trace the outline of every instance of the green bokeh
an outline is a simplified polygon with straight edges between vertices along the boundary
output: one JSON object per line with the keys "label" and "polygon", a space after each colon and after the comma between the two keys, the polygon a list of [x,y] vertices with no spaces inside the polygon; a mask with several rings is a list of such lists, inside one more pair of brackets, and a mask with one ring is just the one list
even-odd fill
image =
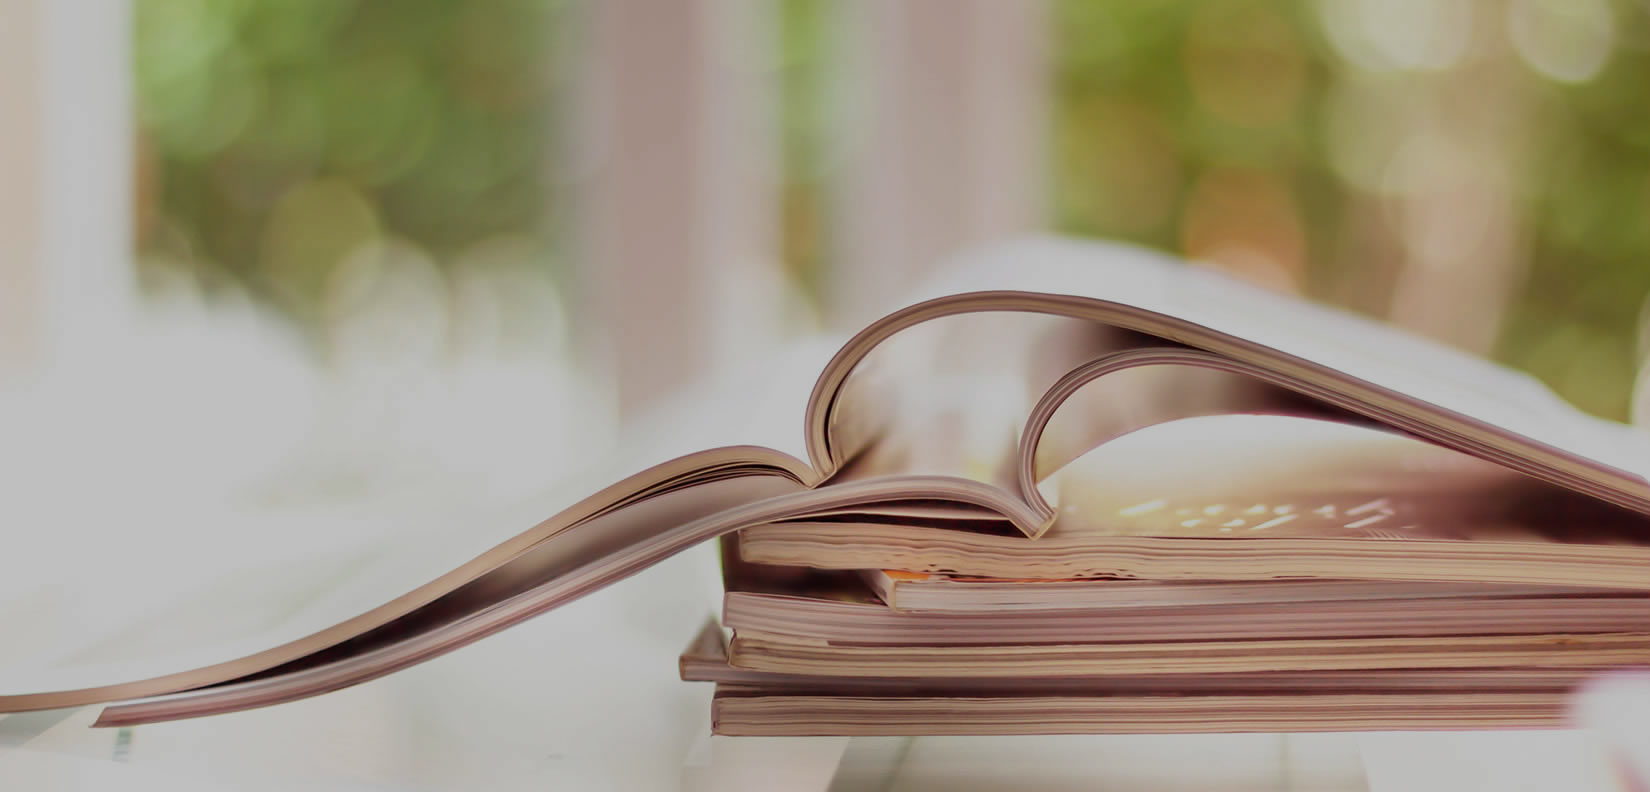
{"label": "green bokeh", "polygon": [[449,263],[459,250],[500,233],[546,236],[553,71],[551,44],[560,3],[550,0],[474,0],[462,3],[396,0],[140,0],[136,5],[136,88],[140,133],[140,261],[146,272],[183,268],[205,285],[233,284],[266,298],[303,322],[313,321],[330,271],[364,235],[393,233]]}
{"label": "green bokeh", "polygon": [[[1235,163],[1273,173],[1294,190],[1310,255],[1307,283],[1310,294],[1378,312],[1381,299],[1361,303],[1333,286],[1354,279],[1386,251],[1350,253],[1332,242],[1351,210],[1353,191],[1334,177],[1329,161],[1327,81],[1351,69],[1324,39],[1317,2],[1203,2],[1176,0],[1130,3],[1054,0],[1053,184],[1056,228],[1069,233],[1119,237],[1179,252],[1186,190],[1208,166]],[[1613,3],[1616,45],[1602,73],[1581,84],[1555,83],[1529,72],[1539,136],[1514,175],[1527,259],[1524,278],[1507,306],[1495,357],[1537,375],[1575,405],[1600,415],[1625,420],[1639,354],[1635,349],[1640,307],[1650,289],[1650,102],[1650,6],[1623,1]],[[1238,18],[1249,12],[1285,18],[1307,60],[1298,110],[1287,121],[1264,129],[1242,129],[1212,117],[1197,104],[1187,84],[1184,50],[1201,19],[1216,13]],[[1163,222],[1143,227],[1131,222],[1130,161],[1114,128],[1120,106],[1147,117],[1180,162],[1169,187],[1180,203]],[[1477,4],[1479,25],[1497,23],[1498,4]],[[1463,260],[1457,265],[1469,270],[1486,262]],[[1406,79],[1430,79],[1424,72]]]}
{"label": "green bokeh", "polygon": [[[181,268],[205,285],[236,284],[282,307],[300,322],[312,321],[335,260],[364,234],[394,234],[418,245],[449,268],[465,247],[502,233],[548,238],[554,94],[559,60],[551,57],[563,3],[545,0],[138,0],[135,86],[142,139],[139,237],[145,274]],[[1051,223],[1063,232],[1127,239],[1179,251],[1190,191],[1209,168],[1239,167],[1268,175],[1288,187],[1299,211],[1310,293],[1376,312],[1380,301],[1361,302],[1336,289],[1391,252],[1335,243],[1356,213],[1369,210],[1330,167],[1331,85],[1353,68],[1325,41],[1317,2],[1051,0]],[[1513,179],[1525,243],[1524,275],[1507,309],[1495,356],[1538,375],[1575,404],[1606,417],[1625,418],[1638,355],[1638,315],[1650,282],[1650,73],[1650,5],[1617,0],[1615,46],[1602,73],[1582,84],[1561,84],[1529,74],[1539,134]],[[829,273],[830,80],[842,51],[833,37],[837,7],[827,0],[785,0],[777,4],[784,256],[789,272],[815,291]],[[1235,122],[1200,103],[1185,64],[1188,41],[1216,50],[1282,35],[1299,59],[1298,97],[1285,117],[1262,124]],[[1150,145],[1169,166],[1147,168],[1136,153]]]}

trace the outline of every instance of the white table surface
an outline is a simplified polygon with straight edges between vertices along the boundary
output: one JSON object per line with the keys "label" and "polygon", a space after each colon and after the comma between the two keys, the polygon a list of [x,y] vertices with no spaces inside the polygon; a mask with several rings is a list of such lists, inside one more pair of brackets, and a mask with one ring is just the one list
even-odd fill
{"label": "white table surface", "polygon": [[716,561],[710,547],[669,561],[630,580],[433,661],[343,691],[261,710],[119,730],[87,728],[97,715],[96,708],[0,716],[0,790],[106,788],[104,780],[129,778],[139,787],[161,778],[169,789],[219,788],[436,789],[517,789],[662,790],[709,783],[722,790],[726,772],[756,771],[769,781],[779,769],[802,774],[782,788],[826,788],[846,739],[708,740],[710,685],[683,683],[676,677],[676,657],[708,615]]}

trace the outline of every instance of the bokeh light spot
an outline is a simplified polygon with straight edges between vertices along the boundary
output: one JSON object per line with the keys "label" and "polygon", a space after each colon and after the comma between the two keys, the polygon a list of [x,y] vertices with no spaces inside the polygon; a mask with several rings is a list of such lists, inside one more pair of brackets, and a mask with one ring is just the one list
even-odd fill
{"label": "bokeh light spot", "polygon": [[373,206],[356,187],[344,181],[322,180],[303,183],[285,193],[274,206],[264,233],[262,266],[264,276],[299,310],[307,309],[319,301],[334,268],[359,248],[375,240],[380,234],[379,219]]}
{"label": "bokeh light spot", "polygon": [[1367,71],[1436,71],[1449,68],[1462,61],[1472,40],[1474,17],[1472,0],[1323,0],[1318,7],[1327,37],[1335,49],[1350,62]]}
{"label": "bokeh light spot", "polygon": [[1076,210],[1088,220],[1113,233],[1143,233],[1160,228],[1169,222],[1178,196],[1181,168],[1171,130],[1161,117],[1148,108],[1123,100],[1096,99],[1086,102],[1075,111],[1080,119],[1070,125],[1071,134],[1060,143],[1067,154],[1076,184],[1069,194],[1081,201]]}
{"label": "bokeh light spot", "polygon": [[356,247],[328,274],[324,298],[324,319],[331,362],[344,370],[403,369],[427,366],[448,358],[449,300],[444,276],[431,256],[415,243],[401,237],[383,236],[367,239]]}
{"label": "bokeh light spot", "polygon": [[1181,246],[1185,255],[1264,286],[1281,291],[1299,291],[1304,281],[1306,258],[1304,231],[1292,191],[1276,173],[1225,167],[1212,169],[1200,178],[1188,198],[1182,221]]}
{"label": "bokeh light spot", "polygon": [[1263,127],[1283,123],[1297,107],[1305,79],[1304,56],[1297,36],[1290,23],[1269,6],[1235,7],[1208,3],[1193,18],[1183,52],[1183,61],[1191,87],[1201,106],[1219,119],[1238,126]]}
{"label": "bokeh light spot", "polygon": [[1600,72],[1610,56],[1615,38],[1615,18],[1606,0],[1512,0],[1507,9],[1507,27],[1510,40],[1523,61],[1542,76],[1560,82],[1579,83],[1589,81]]}

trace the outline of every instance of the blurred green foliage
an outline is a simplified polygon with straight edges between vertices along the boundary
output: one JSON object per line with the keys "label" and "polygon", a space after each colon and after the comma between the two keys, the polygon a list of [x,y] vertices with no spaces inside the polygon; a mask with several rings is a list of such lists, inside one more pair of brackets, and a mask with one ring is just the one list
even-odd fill
{"label": "blurred green foliage", "polygon": [[[232,282],[282,307],[305,323],[316,316],[338,263],[366,242],[390,235],[417,245],[442,267],[464,266],[463,249],[499,235],[527,235],[547,251],[553,94],[559,74],[549,53],[562,4],[556,0],[137,0],[136,72],[140,141],[139,245],[145,276],[185,273],[208,286]],[[1138,0],[1134,3],[1052,0],[1052,223],[1063,232],[1127,239],[1191,255],[1232,237],[1270,254],[1271,262],[1310,294],[1373,313],[1382,313],[1392,283],[1368,272],[1390,272],[1402,252],[1382,237],[1383,199],[1336,169],[1336,89],[1358,71],[1325,32],[1323,9],[1340,0]],[[1603,416],[1624,418],[1637,364],[1638,316],[1650,279],[1650,6],[1614,0],[1609,56],[1595,76],[1569,83],[1531,69],[1523,77],[1533,110],[1510,123],[1528,125],[1531,139],[1509,183],[1519,214],[1518,276],[1494,354],[1536,374],[1573,402]],[[827,77],[834,65],[833,5],[826,0],[783,0],[778,7],[784,261],[816,293],[828,261]],[[1532,0],[1475,3],[1478,24],[1511,29],[1483,15]],[[1393,79],[1400,94],[1439,76],[1424,70]],[[1486,263],[1467,255],[1457,265],[1469,271]]]}
{"label": "blurred green foliage", "polygon": [[[1055,0],[1053,7],[1054,119],[1052,168],[1056,227],[1065,232],[1127,239],[1195,256],[1209,231],[1198,184],[1227,185],[1230,198],[1212,203],[1235,226],[1214,231],[1246,238],[1292,265],[1291,234],[1305,260],[1295,265],[1298,285],[1316,297],[1383,314],[1402,251],[1378,228],[1395,224],[1387,200],[1335,173],[1336,135],[1374,133],[1357,127],[1337,129],[1333,93],[1337,81],[1366,79],[1325,34],[1325,10],[1358,5],[1357,1],[1154,0],[1126,3]],[[1554,79],[1531,66],[1513,77],[1531,97],[1528,117],[1508,117],[1496,135],[1529,135],[1508,185],[1520,214],[1515,284],[1493,353],[1502,361],[1530,371],[1578,406],[1603,416],[1626,419],[1635,372],[1643,360],[1636,346],[1641,305],[1650,289],[1650,104],[1650,6],[1618,0],[1602,8],[1610,50],[1601,72],[1577,83]],[[1503,38],[1518,26],[1501,15],[1575,13],[1561,4],[1514,0],[1465,4],[1476,37]],[[1401,101],[1426,102],[1426,83],[1443,79],[1440,71],[1422,68],[1384,77]],[[1469,85],[1449,112],[1470,113],[1493,84]],[[1364,2],[1379,12],[1362,20],[1373,27],[1389,16],[1407,23],[1430,21]],[[1469,276],[1500,251],[1488,250],[1451,263]],[[1401,30],[1405,43],[1426,40],[1424,24]],[[1587,57],[1591,40],[1569,40],[1568,55]],[[1597,37],[1597,19],[1583,19],[1582,33]],[[1204,180],[1217,171],[1242,177]]]}
{"label": "blurred green foliage", "polygon": [[305,319],[313,315],[327,288],[328,277],[350,250],[390,234],[413,243],[446,267],[463,247],[500,233],[544,234],[550,192],[546,185],[552,64],[549,55],[555,0],[471,0],[462,3],[400,0],[139,0],[136,4],[136,92],[140,131],[139,241],[143,274],[152,279],[183,270],[208,286],[231,281]]}
{"label": "blurred green foliage", "polygon": [[831,0],[781,0],[778,17],[779,34],[777,82],[782,158],[780,200],[782,260],[805,295],[821,296],[826,269],[828,236],[825,224],[829,169],[823,165],[829,155],[825,138],[831,128],[826,117],[827,71],[831,62],[833,40],[830,25]]}
{"label": "blurred green foliage", "polygon": [[[1056,3],[1053,24],[1054,92],[1053,182],[1056,226],[1065,232],[1125,239],[1178,250],[1185,200],[1196,178],[1212,166],[1237,166],[1267,171],[1313,199],[1299,202],[1314,213],[1308,227],[1318,230],[1334,220],[1337,198],[1323,155],[1313,108],[1321,104],[1324,65],[1301,53],[1310,8],[1298,3],[1209,4],[1182,0],[1129,3],[1098,3],[1068,0]],[[1193,93],[1182,54],[1200,40],[1218,59],[1221,49],[1251,45],[1276,53],[1277,69],[1261,64],[1235,92],[1234,101],[1251,103],[1282,90],[1293,93],[1284,109],[1261,121],[1215,113]]]}
{"label": "blurred green foliage", "polygon": [[1498,350],[1499,356],[1542,377],[1573,402],[1597,414],[1625,419],[1636,370],[1646,363],[1641,314],[1650,288],[1650,103],[1650,5],[1620,2],[1614,5],[1618,41],[1599,75],[1580,85],[1542,84],[1541,108],[1548,133],[1529,165],[1532,182],[1524,201],[1533,236],[1529,276],[1520,297],[1513,302]]}

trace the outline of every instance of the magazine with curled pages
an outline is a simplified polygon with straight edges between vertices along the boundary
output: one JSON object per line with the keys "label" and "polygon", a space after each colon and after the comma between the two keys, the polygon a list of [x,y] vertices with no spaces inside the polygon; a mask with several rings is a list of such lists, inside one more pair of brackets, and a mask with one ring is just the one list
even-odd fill
{"label": "magazine with curled pages", "polygon": [[147,626],[141,640],[103,639],[65,655],[0,669],[0,713],[104,703],[99,725],[126,725],[250,709],[327,693],[436,657],[626,577],[691,546],[720,538],[726,591],[721,621],[704,625],[680,659],[683,679],[716,684],[712,725],[722,734],[921,734],[1527,727],[1560,723],[1566,691],[1598,670],[1650,661],[1650,439],[1572,408],[1530,377],[1364,318],[1260,289],[1154,252],[1107,244],[1036,237],[984,249],[963,258],[804,372],[794,358],[729,391],[749,403],[737,423],[715,423],[685,407],[636,430],[658,441],[646,461],[517,523],[457,529],[350,566],[341,582],[253,625]]}

